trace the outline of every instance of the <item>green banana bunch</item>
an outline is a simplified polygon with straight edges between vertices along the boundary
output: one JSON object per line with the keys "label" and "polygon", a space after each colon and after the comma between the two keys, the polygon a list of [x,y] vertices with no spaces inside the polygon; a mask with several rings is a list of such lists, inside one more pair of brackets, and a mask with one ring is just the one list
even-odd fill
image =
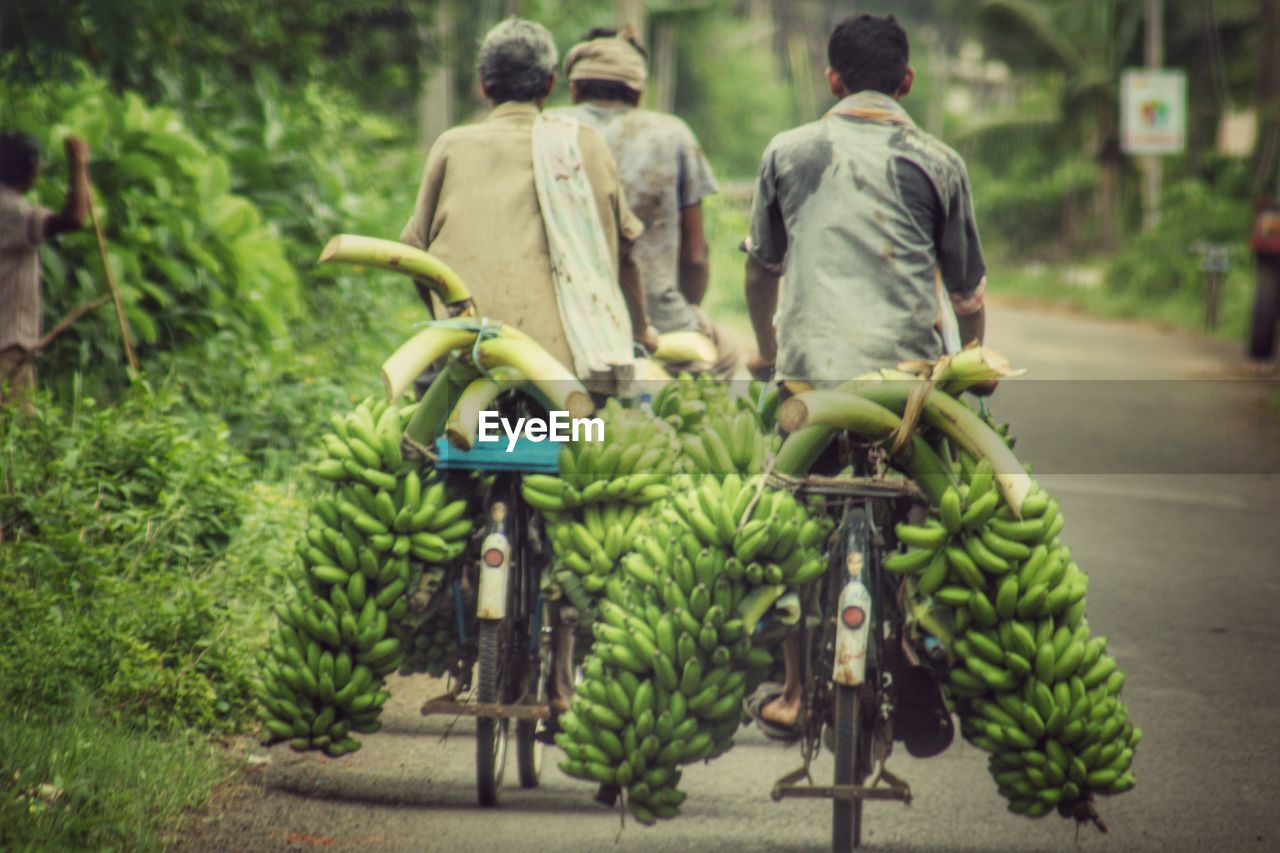
{"label": "green banana bunch", "polygon": [[781,439],[774,433],[763,433],[760,428],[760,421],[755,413],[745,408],[740,408],[735,412],[708,416],[703,419],[695,432],[685,432],[682,436],[684,454],[686,461],[685,469],[691,473],[703,473],[721,477],[734,473],[744,476],[762,471],[767,454],[777,450]]}
{"label": "green banana bunch", "polygon": [[424,571],[426,565],[452,562],[465,551],[471,532],[470,501],[455,494],[448,482],[400,456],[400,436],[415,407],[364,401],[348,415],[333,418],[334,432],[323,438],[328,455],[315,469],[333,488],[314,499],[305,535],[297,545],[302,564],[289,571],[294,595],[274,608],[279,622],[261,661],[261,676],[256,687],[264,727],[272,740],[287,740],[297,749],[317,748],[337,757],[361,746],[353,734],[377,731],[380,710],[387,697],[383,679],[402,665],[408,637],[400,625],[422,594],[427,602],[443,570]]}
{"label": "green banana bunch", "polygon": [[672,479],[672,498],[646,509],[648,525],[621,560],[622,571],[606,577],[592,630],[595,639],[570,711],[561,716],[557,742],[568,758],[560,768],[570,776],[625,788],[627,806],[642,824],[676,816],[686,794],[678,788],[683,764],[715,758],[730,748],[741,716],[741,699],[767,672],[773,660],[768,650],[752,646],[751,632],[762,611],[786,589],[812,580],[826,568],[821,548],[832,526],[824,514],[810,518],[808,508],[789,494],[764,490],[760,477],[745,479],[734,472],[725,477],[678,475]]}
{"label": "green banana bunch", "polygon": [[623,409],[615,400],[610,400],[599,414],[605,423],[605,441],[570,444],[561,451],[559,476],[531,474],[523,478],[522,489],[525,500],[544,514],[557,565],[553,575],[562,592],[570,597],[584,614],[593,611],[593,598],[602,594],[606,580],[614,573],[622,557],[631,552],[638,535],[648,526],[651,506],[667,498],[671,473],[678,457],[679,442],[673,429],[647,411]]}
{"label": "green banana bunch", "polygon": [[776,383],[753,380],[748,385],[747,394],[737,400],[739,408],[751,412],[756,418],[759,426],[767,435],[776,432],[776,417],[781,398],[780,390]]}
{"label": "green banana bunch", "polygon": [[729,394],[729,385],[707,374],[694,375],[687,373],[681,373],[655,393],[651,402],[651,408],[657,417],[667,422],[681,432],[689,432],[698,428],[703,418],[712,415],[733,412],[733,404]]}
{"label": "green banana bunch", "polygon": [[406,651],[399,669],[402,675],[425,672],[434,678],[454,669],[473,647],[477,634],[474,611],[463,610],[463,637],[468,642],[465,648],[460,641],[456,602],[450,586],[456,575],[437,565],[425,572],[417,593],[409,597],[409,614],[395,630]]}
{"label": "green banana bunch", "polygon": [[907,549],[885,559],[886,569],[909,577],[916,594],[951,609],[956,632],[948,689],[960,715],[962,736],[990,754],[990,768],[1000,793],[1015,813],[1037,818],[1056,808],[1062,815],[1084,821],[1095,816],[1094,794],[1119,794],[1136,784],[1131,765],[1142,732],[1129,721],[1126,705],[1118,698],[1125,679],[1106,650],[1106,638],[1092,636],[1084,613],[1088,579],[1059,538],[1064,522],[1057,501],[1034,485],[1017,518],[994,486],[991,463],[959,454],[955,471],[963,485],[947,489],[924,525],[897,525],[897,538]]}

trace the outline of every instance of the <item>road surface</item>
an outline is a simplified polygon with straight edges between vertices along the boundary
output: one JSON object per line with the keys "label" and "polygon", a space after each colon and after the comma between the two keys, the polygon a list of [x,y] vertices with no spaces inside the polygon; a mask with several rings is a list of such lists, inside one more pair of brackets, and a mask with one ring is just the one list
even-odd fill
{"label": "road surface", "polygon": [[[1088,618],[1129,675],[1123,696],[1146,735],[1136,758],[1137,789],[1101,804],[1112,833],[1104,836],[1053,816],[1034,822],[1007,813],[986,770],[984,753],[958,741],[945,755],[922,762],[895,753],[889,767],[913,785],[915,804],[871,803],[866,808],[864,843],[872,850],[1269,850],[1280,843],[1280,527],[1280,415],[1265,406],[1278,384],[1232,379],[1236,351],[1187,336],[999,305],[992,311],[990,343],[1030,372],[995,398],[996,412],[1016,425],[1019,457],[1036,463],[1036,477],[1060,498],[1068,523],[1063,535],[1091,579]],[[830,806],[816,801],[771,802],[768,793],[774,779],[801,763],[798,753],[744,729],[734,750],[711,764],[688,768],[683,779],[689,795],[679,819],[644,828],[591,801],[592,789],[557,772],[558,751],[548,750],[542,788],[506,788],[497,810],[474,806],[472,724],[420,718],[415,709],[439,685],[418,679],[395,683],[384,732],[367,738],[363,751],[340,760],[298,755],[283,746],[259,752],[242,786],[192,826],[183,845],[195,849],[325,849],[565,851],[772,851],[825,849],[830,839]],[[830,760],[823,755],[816,772],[829,780]]]}

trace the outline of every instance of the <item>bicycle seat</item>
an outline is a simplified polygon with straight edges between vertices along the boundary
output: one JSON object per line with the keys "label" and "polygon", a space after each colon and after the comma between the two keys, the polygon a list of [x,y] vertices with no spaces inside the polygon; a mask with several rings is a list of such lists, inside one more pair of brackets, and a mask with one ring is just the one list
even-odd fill
{"label": "bicycle seat", "polygon": [[442,437],[436,441],[437,468],[441,470],[506,471],[555,474],[559,471],[558,462],[562,444],[548,441],[535,442],[521,435],[509,451],[507,438],[494,441],[477,442],[471,450],[462,450],[454,446]]}

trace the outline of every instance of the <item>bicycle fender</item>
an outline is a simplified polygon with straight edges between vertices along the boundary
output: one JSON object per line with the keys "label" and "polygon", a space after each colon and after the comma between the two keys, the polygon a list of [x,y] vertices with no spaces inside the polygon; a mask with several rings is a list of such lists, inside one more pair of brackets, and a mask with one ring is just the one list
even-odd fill
{"label": "bicycle fender", "polygon": [[836,619],[835,651],[832,678],[837,684],[848,686],[860,686],[865,680],[866,662],[870,625],[872,621],[872,603],[870,593],[859,577],[855,576],[846,583],[840,594]]}
{"label": "bicycle fender", "polygon": [[491,532],[485,538],[482,543],[477,600],[477,618],[485,620],[500,620],[506,617],[508,578],[510,563],[510,541],[503,532]]}

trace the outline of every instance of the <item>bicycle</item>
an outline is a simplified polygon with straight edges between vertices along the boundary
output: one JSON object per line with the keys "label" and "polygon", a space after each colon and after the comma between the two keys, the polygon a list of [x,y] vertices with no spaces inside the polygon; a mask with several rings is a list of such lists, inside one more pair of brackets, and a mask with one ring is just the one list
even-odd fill
{"label": "bicycle", "polygon": [[[540,514],[522,500],[520,484],[522,474],[555,471],[558,446],[520,441],[513,450],[488,451],[482,446],[460,452],[441,437],[436,447],[438,468],[443,471],[458,470],[478,471],[492,477],[484,502],[484,527],[475,574],[475,613],[478,625],[475,657],[476,679],[473,703],[458,702],[456,695],[430,701],[422,707],[423,715],[446,713],[476,717],[476,785],[479,805],[495,806],[504,779],[510,739],[510,722],[515,720],[517,773],[520,787],[533,788],[539,784],[544,745],[538,729],[549,716],[548,693],[554,659],[549,606],[541,594],[541,575],[549,561]],[[504,403],[505,414],[529,415],[538,403],[520,394]]]}
{"label": "bicycle", "polygon": [[[836,520],[826,574],[804,591],[799,625],[801,655],[802,705],[799,724],[804,765],[776,781],[770,796],[776,801],[794,797],[830,799],[833,807],[832,850],[844,851],[861,845],[865,800],[911,801],[910,785],[885,768],[895,740],[905,741],[909,752],[922,758],[944,751],[954,738],[954,727],[942,699],[937,677],[930,663],[922,663],[909,635],[912,626],[904,587],[880,563],[894,545],[891,532],[895,522],[907,519],[910,506],[924,498],[911,481],[884,478],[882,460],[842,439],[830,455],[839,476],[812,474],[799,484],[789,483],[800,494],[822,496]],[[831,786],[815,784],[809,767],[825,741],[834,754],[835,770]]]}

